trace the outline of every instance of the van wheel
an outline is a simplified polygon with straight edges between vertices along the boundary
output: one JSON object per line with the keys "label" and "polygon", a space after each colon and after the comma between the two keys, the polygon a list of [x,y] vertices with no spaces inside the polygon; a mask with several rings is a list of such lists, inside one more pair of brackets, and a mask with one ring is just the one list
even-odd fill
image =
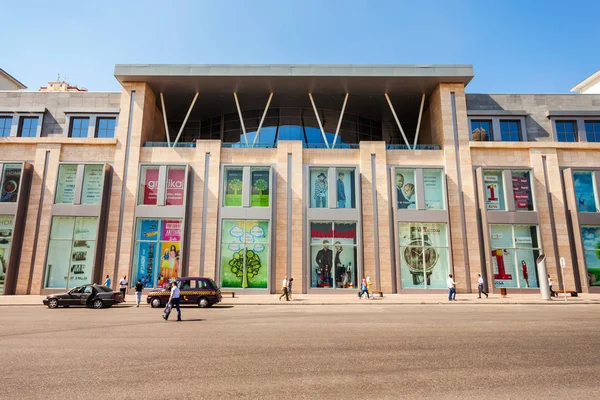
{"label": "van wheel", "polygon": [[200,308],[207,308],[211,306],[211,304],[206,297],[202,297],[198,300],[198,304]]}
{"label": "van wheel", "polygon": [[161,307],[161,302],[160,298],[156,297],[157,298],[152,299],[150,303],[152,308],[157,308]]}

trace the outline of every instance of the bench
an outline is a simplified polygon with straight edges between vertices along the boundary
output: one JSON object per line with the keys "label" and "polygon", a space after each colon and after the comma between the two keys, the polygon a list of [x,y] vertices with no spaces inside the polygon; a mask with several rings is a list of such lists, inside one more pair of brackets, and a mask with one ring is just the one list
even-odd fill
{"label": "bench", "polygon": [[231,295],[232,298],[235,298],[235,292],[233,291],[221,291],[221,295]]}
{"label": "bench", "polygon": [[578,297],[578,292],[574,290],[553,290],[553,292],[557,294],[560,293],[569,293],[571,297]]}

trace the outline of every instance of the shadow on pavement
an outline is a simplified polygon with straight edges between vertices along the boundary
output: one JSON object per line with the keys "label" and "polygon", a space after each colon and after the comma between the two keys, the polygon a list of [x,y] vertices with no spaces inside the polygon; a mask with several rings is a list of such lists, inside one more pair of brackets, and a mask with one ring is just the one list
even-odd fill
{"label": "shadow on pavement", "polygon": [[198,322],[205,321],[205,319],[182,319],[182,320],[178,322]]}

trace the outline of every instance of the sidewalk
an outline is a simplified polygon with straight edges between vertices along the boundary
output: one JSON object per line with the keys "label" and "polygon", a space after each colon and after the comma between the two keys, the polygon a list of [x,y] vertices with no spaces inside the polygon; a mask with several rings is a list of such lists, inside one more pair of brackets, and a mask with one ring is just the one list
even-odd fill
{"label": "sidewalk", "polygon": [[[539,295],[525,294],[514,294],[503,297],[499,295],[493,295],[488,298],[477,299],[477,294],[457,294],[457,302],[449,302],[445,294],[388,294],[383,297],[377,297],[373,300],[359,300],[355,294],[345,294],[341,295],[333,294],[296,294],[291,302],[279,301],[279,294],[269,295],[240,295],[233,298],[224,295],[221,305],[279,305],[283,306],[302,305],[350,305],[354,304],[375,305],[444,304],[455,306],[460,304],[479,305],[492,304],[496,305],[503,304],[507,305],[514,304],[540,304],[549,305],[600,304],[600,294],[579,294],[579,297],[568,297],[566,302],[563,294],[548,301],[541,300]],[[0,306],[43,306],[42,301],[46,296],[32,295],[16,295],[14,296],[0,296]],[[128,303],[135,303],[135,295],[127,295]],[[142,303],[146,305],[146,296],[142,296]]]}

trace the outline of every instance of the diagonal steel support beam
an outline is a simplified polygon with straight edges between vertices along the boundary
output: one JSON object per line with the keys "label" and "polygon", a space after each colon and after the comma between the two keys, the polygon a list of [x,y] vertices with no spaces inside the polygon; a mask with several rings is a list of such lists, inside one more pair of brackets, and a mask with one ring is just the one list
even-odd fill
{"label": "diagonal steel support beam", "polygon": [[199,94],[198,92],[197,92],[194,97],[182,124],[182,125],[174,142],[172,146],[173,148],[176,145],[186,125],[188,119],[194,106]]}
{"label": "diagonal steel support beam", "polygon": [[166,109],[165,106],[163,93],[161,91],[160,96],[160,97],[162,108],[162,112],[164,121],[166,138],[167,138],[168,147],[172,146],[171,145],[170,140],[170,135],[168,126],[167,121]]}
{"label": "diagonal steel support beam", "polygon": [[385,96],[390,108],[396,122],[398,126],[405,143],[407,145],[408,149],[412,149],[408,141],[400,122],[398,118],[392,103],[387,93],[384,93]]}
{"label": "diagonal steel support beam", "polygon": [[414,150],[416,147],[419,136],[420,128],[422,117],[425,99],[425,95],[423,92],[422,96],[419,114],[417,124],[415,137],[413,147]]}
{"label": "diagonal steel support beam", "polygon": [[345,97],[340,116],[336,130],[332,146],[331,149],[335,148],[336,143],[341,126],[342,121],[346,106],[349,95],[349,93],[346,93]]}
{"label": "diagonal steel support beam", "polygon": [[319,115],[314,101],[311,93],[308,93],[314,112],[315,112],[315,116],[318,122],[319,127],[321,131],[323,139],[328,149],[330,148],[328,142],[327,138],[324,131]]}
{"label": "diagonal steel support beam", "polygon": [[241,126],[243,133],[246,145],[246,147],[249,147],[248,138],[247,138],[245,125],[243,119],[243,117],[236,92],[233,93],[238,113],[240,120]]}
{"label": "diagonal steel support beam", "polygon": [[270,93],[265,109],[259,124],[255,137],[252,144],[253,148],[256,143],[256,142],[259,137],[260,131],[267,113],[274,93]]}

